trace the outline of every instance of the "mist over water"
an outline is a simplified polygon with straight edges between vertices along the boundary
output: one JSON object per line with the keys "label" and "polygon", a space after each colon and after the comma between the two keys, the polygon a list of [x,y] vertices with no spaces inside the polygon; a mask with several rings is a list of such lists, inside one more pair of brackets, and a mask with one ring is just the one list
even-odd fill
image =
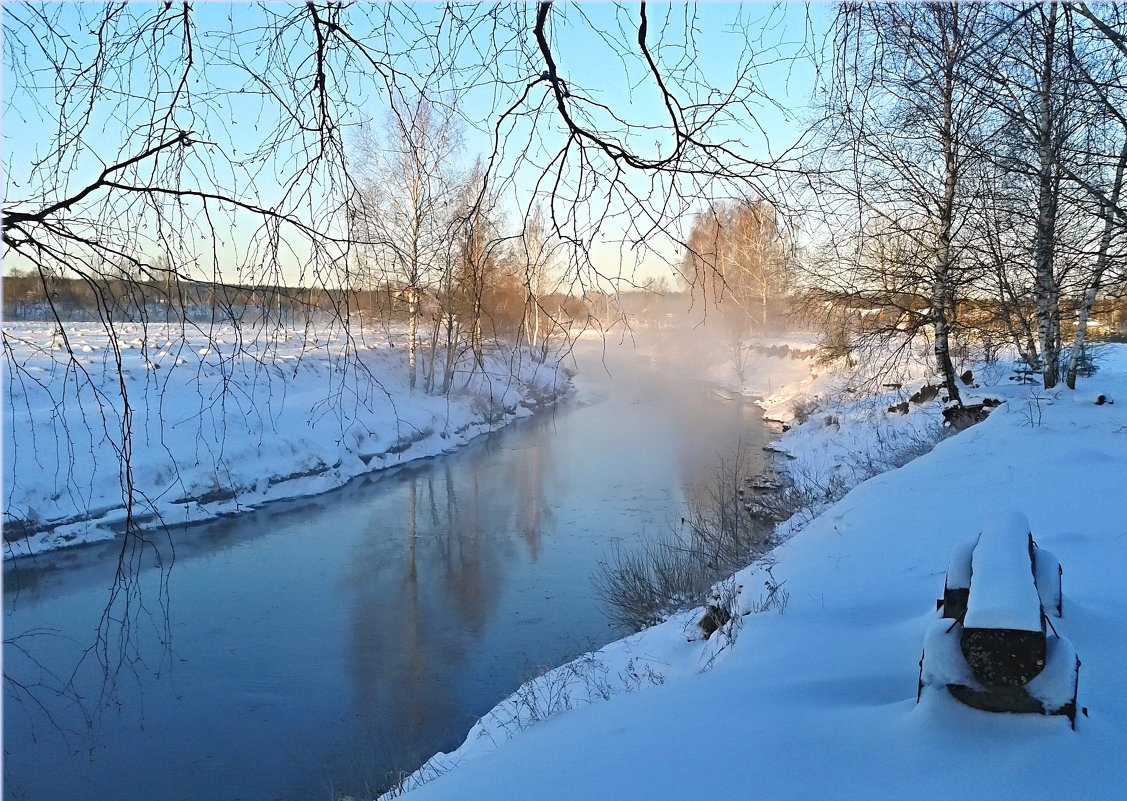
{"label": "mist over water", "polygon": [[[581,341],[575,349],[577,399],[475,442],[459,452],[360,480],[321,496],[281,503],[205,526],[173,532],[175,562],[164,574],[149,562],[138,579],[147,610],[130,630],[114,632],[110,652],[123,648],[128,660],[112,692],[99,704],[104,675],[96,659],[87,659],[74,677],[82,706],[69,697],[44,697],[57,728],[33,704],[5,689],[5,798],[314,799],[334,792],[361,795],[384,786],[391,771],[412,769],[436,751],[456,747],[474,720],[536,671],[617,637],[593,594],[589,578],[611,547],[667,535],[679,522],[687,496],[713,483],[716,465],[740,444],[757,458],[768,436],[756,406],[711,389],[701,338],[638,325],[632,343]],[[46,669],[69,676],[97,629],[119,544],[97,545],[5,566],[5,637],[50,630],[20,641],[37,662],[6,646],[6,672],[30,684]],[[159,605],[163,577],[168,605]]]}

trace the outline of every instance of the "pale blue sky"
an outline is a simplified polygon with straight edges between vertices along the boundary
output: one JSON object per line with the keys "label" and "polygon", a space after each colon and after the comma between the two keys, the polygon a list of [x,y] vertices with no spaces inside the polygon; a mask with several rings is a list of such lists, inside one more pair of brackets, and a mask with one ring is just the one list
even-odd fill
{"label": "pale blue sky", "polygon": [[[694,17],[695,45],[686,46],[683,32],[691,8],[680,5],[649,6],[649,44],[665,64],[683,66],[699,88],[677,92],[682,100],[706,100],[705,91],[730,86],[738,71],[753,65],[757,90],[767,95],[749,109],[764,135],[757,136],[744,129],[738,136],[740,151],[761,161],[780,154],[796,140],[814,71],[810,58],[793,58],[816,44],[806,22],[809,13],[817,30],[824,29],[828,7],[716,4],[697,6]],[[193,181],[234,186],[245,198],[276,203],[281,191],[276,176],[285,172],[286,144],[274,142],[269,154],[246,162],[276,118],[266,102],[240,88],[254,88],[239,71],[224,65],[224,60],[254,62],[264,56],[253,48],[257,37],[248,30],[290,7],[198,2],[191,10],[198,32],[197,67],[206,56],[206,78],[225,92],[214,102],[177,117],[174,126],[189,127],[215,144],[205,153],[194,147]],[[28,31],[7,27],[4,92],[5,204],[39,195],[35,182],[55,181],[42,193],[58,198],[85,184],[107,162],[135,153],[141,139],[128,133],[150,110],[146,105],[152,93],[135,71],[131,86],[120,86],[122,78],[106,75],[107,83],[130,93],[117,99],[107,92],[85,137],[85,147],[69,151],[65,165],[31,174],[28,166],[48,148],[59,103],[49,90],[37,93],[38,109],[27,94],[13,95],[12,56],[33,69],[43,64]],[[561,77],[585,97],[611,107],[617,115],[638,126],[659,122],[663,113],[655,86],[635,68],[627,70],[607,40],[633,45],[639,7],[593,4],[555,6],[551,26],[552,42]],[[467,73],[460,73],[452,85],[437,85],[439,92],[460,92],[461,111],[474,125],[466,126],[464,162],[491,148],[488,130],[495,115],[496,92],[488,83],[466,90]],[[382,87],[358,72],[348,79],[349,106],[340,121],[350,127],[365,117],[381,119],[384,107]],[[247,221],[233,217],[220,242],[203,241],[200,262],[228,269],[232,249],[253,253]],[[96,6],[48,6],[60,27],[71,30],[76,46],[84,41],[82,17],[96,11]],[[530,139],[532,161],[543,161],[557,134],[546,124],[517,130],[513,144]],[[604,273],[618,270],[620,228],[614,222],[606,227],[599,252]],[[629,141],[650,156],[669,144],[649,130]],[[393,64],[405,72],[428,69],[431,61],[423,48]],[[423,4],[404,9],[424,26],[442,14],[442,6]],[[521,87],[536,75],[519,75],[523,66],[515,56],[510,64],[492,65]],[[370,25],[370,41],[415,35],[397,26],[382,30]],[[523,200],[535,177],[526,171],[518,176],[509,197]],[[640,279],[668,271],[653,257],[644,259]],[[221,33],[243,46],[208,49]],[[303,51],[295,32],[285,57],[294,59]],[[465,47],[459,67],[473,64],[473,50]],[[654,238],[650,245],[672,258],[670,247]],[[172,48],[159,63],[169,68],[177,52]],[[528,6],[526,30],[531,30],[535,9]],[[370,6],[371,13],[386,14],[387,6]],[[293,281],[297,274],[287,266],[286,275]]]}

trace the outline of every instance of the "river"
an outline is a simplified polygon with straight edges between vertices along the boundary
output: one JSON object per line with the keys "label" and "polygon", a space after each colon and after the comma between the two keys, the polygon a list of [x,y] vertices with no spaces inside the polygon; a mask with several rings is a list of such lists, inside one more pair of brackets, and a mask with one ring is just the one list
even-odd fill
{"label": "river", "polygon": [[456,453],[363,478],[318,497],[275,503],[259,510],[154,538],[112,606],[108,606],[121,543],[88,546],[5,565],[4,793],[7,799],[81,799],[85,801],[275,799],[302,801],[374,793],[394,770],[411,770],[434,752],[455,748],[477,718],[536,671],[617,638],[591,589],[591,574],[614,547],[665,537],[680,520],[686,494],[711,484],[719,460],[732,458],[738,443],[756,460],[769,436],[756,406],[660,369],[629,347],[586,342],[577,347],[576,399],[475,441]]}

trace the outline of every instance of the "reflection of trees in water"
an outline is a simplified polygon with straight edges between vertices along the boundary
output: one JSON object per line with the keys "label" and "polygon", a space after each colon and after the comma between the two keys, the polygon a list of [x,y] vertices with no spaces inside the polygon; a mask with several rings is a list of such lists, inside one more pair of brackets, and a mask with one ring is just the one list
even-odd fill
{"label": "reflection of trees in water", "polygon": [[[559,494],[558,482],[567,478],[554,468],[554,436],[534,437],[525,432],[519,448],[507,448],[504,435],[484,445],[481,451],[401,473],[385,491],[387,500],[363,537],[348,578],[353,599],[349,656],[362,730],[369,741],[380,744],[366,767],[378,784],[388,767],[411,767],[436,748],[449,746],[472,722],[466,709],[481,699],[466,698],[461,685],[467,677],[452,673],[451,666],[474,665],[476,643],[488,631],[500,600],[511,560],[521,558],[538,561],[553,523],[551,500]],[[654,431],[655,436],[676,437],[679,444],[670,450],[678,462],[686,497],[704,503],[718,491],[718,463],[736,457],[738,431],[746,431],[757,408],[737,401],[717,403],[702,384],[697,393],[678,388],[674,402],[685,426]],[[761,441],[743,443],[751,468],[760,458]],[[641,393],[661,378],[644,369],[645,382],[634,387]],[[715,443],[724,441],[728,431],[733,438],[730,449],[717,449]]]}
{"label": "reflection of trees in water", "polygon": [[[483,698],[474,669],[489,662],[504,670],[504,654],[479,654],[477,641],[490,637],[512,564],[538,560],[553,519],[549,502],[560,494],[562,475],[555,469],[550,419],[531,420],[514,437],[506,433],[458,457],[443,459],[318,497],[255,511],[252,529],[264,533],[308,525],[345,507],[373,510],[348,557],[339,594],[346,605],[344,671],[351,678],[353,695],[341,703],[347,713],[340,739],[331,736],[313,759],[336,781],[344,773],[355,786],[336,785],[347,792],[382,786],[387,769],[415,765],[437,748],[452,745],[472,723],[471,715],[495,699]],[[18,648],[7,648],[8,670],[19,667],[23,684],[50,694],[48,711],[12,702],[5,714],[23,716],[12,732],[44,735],[52,714],[75,736],[65,749],[69,753],[97,743],[93,737],[103,665],[92,651],[80,676],[72,676],[69,669],[102,630],[115,636],[100,641],[101,656],[122,654],[146,674],[121,686],[128,707],[113,707],[113,717],[144,715],[139,698],[157,673],[164,677],[176,654],[168,649],[167,558],[162,569],[151,544],[146,569],[137,572],[142,582],[116,598],[119,605],[102,617],[96,609],[66,632],[70,639],[38,634],[20,639],[12,628],[5,635],[27,644],[55,676],[18,663]],[[238,523],[225,521],[194,529],[177,544],[177,555],[190,562],[198,556],[211,557],[248,539],[246,519]],[[104,586],[107,549],[91,546],[84,561],[66,553],[44,559],[66,565],[67,583]],[[51,572],[41,565],[7,584],[32,603],[40,593],[50,598]],[[69,708],[63,689],[81,694],[90,706]],[[100,625],[127,612],[124,625],[106,630]],[[32,712],[38,716],[38,726],[23,725]],[[22,688],[8,686],[9,697]],[[337,660],[331,651],[320,658]],[[194,611],[179,606],[181,616]]]}
{"label": "reflection of trees in water", "polygon": [[542,444],[538,443],[527,450],[528,458],[518,469],[513,471],[513,484],[518,502],[515,511],[515,529],[521,534],[527,546],[530,559],[535,562],[539,558],[542,530],[545,524],[551,522],[552,518],[550,508],[545,499],[545,473],[551,464],[551,438]]}
{"label": "reflection of trees in water", "polygon": [[[60,736],[68,753],[93,752],[102,715],[120,715],[127,705],[123,697],[134,691],[140,700],[139,722],[143,724],[143,702],[146,679],[171,674],[173,663],[169,584],[175,553],[168,531],[147,536],[133,535],[104,550],[114,551],[108,591],[101,608],[78,610],[68,631],[37,626],[14,628],[12,612],[25,600],[32,603],[42,587],[48,586],[51,572],[39,564],[65,564],[67,554],[34,557],[5,566],[4,583],[5,630],[3,644],[5,741],[15,727],[36,742]],[[100,568],[96,573],[102,582],[107,571]],[[5,759],[5,780],[11,779]]]}
{"label": "reflection of trees in water", "polygon": [[548,518],[543,486],[550,471],[549,446],[538,443],[531,447],[491,454],[492,459],[442,460],[396,477],[400,486],[387,488],[385,513],[371,520],[346,577],[353,597],[348,654],[362,736],[378,744],[362,769],[370,789],[380,786],[388,769],[409,767],[461,734],[473,722],[464,710],[458,676],[450,666],[465,663],[498,605],[507,563],[516,557],[514,534],[525,540],[532,561],[538,557],[543,522]]}
{"label": "reflection of trees in water", "polygon": [[[463,621],[465,632],[477,639],[483,632],[488,612],[500,588],[501,560],[511,556],[511,544],[506,536],[509,532],[502,522],[507,516],[507,507],[514,499],[501,493],[493,492],[482,483],[489,479],[482,474],[480,463],[475,461],[468,479],[468,490],[462,497],[460,506],[455,502],[455,515],[446,521],[436,543],[440,556],[441,580],[435,582],[446,591],[450,611]],[[445,471],[447,498],[456,498],[452,471]]]}

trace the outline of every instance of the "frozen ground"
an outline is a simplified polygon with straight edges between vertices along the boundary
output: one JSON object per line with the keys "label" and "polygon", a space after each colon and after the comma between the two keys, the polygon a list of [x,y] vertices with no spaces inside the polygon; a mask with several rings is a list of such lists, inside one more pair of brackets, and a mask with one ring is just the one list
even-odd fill
{"label": "frozen ground", "polygon": [[[774,551],[772,568],[752,567],[733,577],[741,616],[707,641],[700,638],[698,609],[563,666],[526,685],[482,720],[456,752],[437,756],[407,782],[413,799],[736,799],[761,797],[788,801],[874,799],[1119,799],[1127,787],[1127,589],[1127,346],[1108,346],[1099,351],[1100,370],[1075,392],[1015,384],[1002,366],[981,370],[971,394],[1005,400],[987,419],[903,466],[864,480]],[[941,689],[926,688],[917,704],[918,662],[953,551],[992,522],[1015,511],[1024,514],[1039,545],[1052,551],[1064,566],[1064,615],[1055,625],[1083,659],[1079,682],[1080,715],[1074,732],[1065,717],[987,713],[960,706]],[[867,398],[840,393],[842,374],[802,377],[763,402],[781,418],[806,396],[822,395],[823,407],[783,436],[778,446],[802,475],[846,485],[907,451],[924,452],[922,443],[939,432],[940,401],[911,405],[907,415],[889,414],[886,408],[913,393],[920,381]],[[1101,394],[1120,403],[1095,403]]]}
{"label": "frozen ground", "polygon": [[409,389],[403,336],[392,348],[387,332],[355,332],[349,338],[337,327],[266,332],[225,328],[210,330],[154,325],[119,325],[120,361],[100,323],[67,323],[64,338],[46,323],[5,323],[3,467],[5,558],[111,537],[125,523],[126,507],[122,486],[123,387],[128,401],[134,512],[147,526],[193,522],[247,509],[272,499],[322,493],[364,472],[448,451],[569,391],[568,376],[553,357],[541,365],[523,350],[495,350],[488,353],[484,370],[469,371],[473,356],[463,357],[449,398]]}

